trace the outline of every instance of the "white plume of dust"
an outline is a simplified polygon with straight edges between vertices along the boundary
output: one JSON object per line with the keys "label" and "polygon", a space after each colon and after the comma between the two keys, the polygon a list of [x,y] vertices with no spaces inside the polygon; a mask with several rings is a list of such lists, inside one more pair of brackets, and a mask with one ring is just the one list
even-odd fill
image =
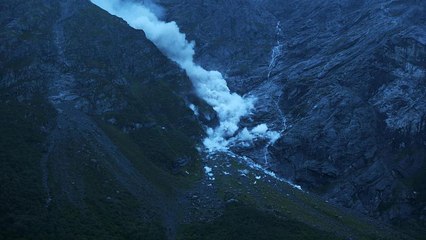
{"label": "white plume of dust", "polygon": [[[111,14],[121,18],[127,22],[132,28],[143,30],[147,38],[155,44],[165,56],[178,64],[186,73],[192,82],[198,96],[207,102],[216,112],[219,118],[220,125],[214,129],[208,129],[207,133],[208,137],[203,142],[206,148],[210,151],[226,151],[231,144],[237,141],[240,134],[235,134],[239,129],[238,125],[242,117],[249,115],[253,109],[255,99],[252,97],[243,97],[230,91],[225,80],[220,72],[216,71],[208,71],[194,63],[195,45],[194,41],[188,41],[185,34],[181,32],[175,21],[165,22],[159,19],[160,15],[164,13],[161,8],[153,2],[147,0],[137,3],[137,2],[117,0],[91,0],[91,2],[102,8]],[[254,128],[254,133],[244,128],[244,136],[246,140],[252,140],[261,137],[270,139],[270,141],[275,141],[276,136],[273,131],[269,131],[264,123]]]}

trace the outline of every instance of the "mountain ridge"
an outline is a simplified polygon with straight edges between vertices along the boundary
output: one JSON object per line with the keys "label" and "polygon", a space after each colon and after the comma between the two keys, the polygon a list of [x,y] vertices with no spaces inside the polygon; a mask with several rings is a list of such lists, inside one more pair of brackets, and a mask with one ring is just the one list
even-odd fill
{"label": "mountain ridge", "polygon": [[[318,130],[309,117],[322,116],[308,113],[310,104],[318,102],[306,97],[306,109],[301,108],[301,96],[317,89],[322,92],[330,88],[329,82],[315,83],[308,74],[318,75],[315,63],[309,66],[292,65],[294,71],[285,65],[286,55],[300,57],[298,51],[282,54],[269,76],[268,69],[272,49],[279,39],[285,46],[284,51],[289,48],[285,33],[286,22],[281,19],[284,35],[276,36],[277,19],[261,22],[273,14],[260,12],[254,21],[268,27],[261,40],[262,50],[240,58],[247,49],[241,36],[236,51],[226,39],[222,39],[235,57],[226,61],[222,48],[214,53],[197,34],[198,30],[187,25],[178,14],[189,14],[178,10],[189,6],[187,2],[174,5],[172,1],[157,1],[167,9],[165,18],[176,20],[189,37],[198,41],[197,60],[208,68],[218,69],[224,72],[232,89],[242,93],[254,92],[259,99],[252,119],[243,119],[241,126],[249,126],[265,121],[277,130],[283,130],[283,137],[276,144],[265,147],[262,141],[256,141],[248,147],[232,149],[237,155],[221,154],[207,155],[197,150],[205,134],[205,128],[217,126],[218,120],[212,108],[197,97],[189,80],[177,65],[167,59],[145,36],[143,32],[132,29],[123,21],[83,0],[41,1],[24,1],[2,2],[0,63],[1,123],[0,155],[2,160],[0,236],[5,239],[54,239],[59,238],[90,239],[227,239],[231,236],[244,238],[271,239],[286,237],[293,239],[349,239],[413,239],[422,237],[422,226],[406,230],[362,215],[352,210],[341,207],[346,201],[330,201],[327,193],[326,199],[311,191],[309,184],[304,184],[305,191],[299,191],[258,167],[251,159],[262,165],[265,158],[269,161],[269,169],[298,183],[308,181],[322,183],[323,177],[293,175],[281,164],[296,155],[303,169],[324,174],[326,179],[335,177],[338,166],[307,160],[298,146]],[[239,3],[248,14],[252,7],[269,1],[238,2],[216,4],[204,0],[202,7],[231,7],[221,17],[226,18]],[[333,83],[328,97],[337,102],[350,98],[351,87]],[[326,79],[346,64],[329,65],[322,79]],[[377,183],[376,176],[368,171],[357,181]],[[241,32],[248,31],[250,40],[259,27],[249,26]],[[252,58],[254,69],[239,72],[234,69],[250,66],[247,61]],[[302,67],[306,69],[308,77],[291,76]],[[421,146],[407,144],[409,149],[420,150],[416,158],[421,160]],[[246,25],[243,14],[238,16],[237,26]],[[370,171],[382,172],[385,167],[373,165]],[[199,115],[195,116],[189,104],[198,106]],[[204,41],[216,41],[214,31]],[[225,67],[233,60],[235,64],[229,72]],[[210,17],[206,17],[204,28],[208,27]],[[388,56],[379,50],[376,57]],[[423,52],[415,50],[421,61]],[[359,98],[349,103],[361,104]],[[411,166],[411,156],[404,164]],[[337,120],[331,123],[336,126],[342,122]],[[224,35],[232,37],[232,30]]]}

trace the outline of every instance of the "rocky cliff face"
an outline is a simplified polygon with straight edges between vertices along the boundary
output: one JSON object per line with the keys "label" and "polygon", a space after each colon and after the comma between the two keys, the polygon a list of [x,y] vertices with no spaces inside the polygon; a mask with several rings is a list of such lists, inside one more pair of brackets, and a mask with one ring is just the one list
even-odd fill
{"label": "rocky cliff face", "polygon": [[[297,7],[307,10],[293,13],[295,20],[307,16],[316,24],[312,25],[295,21],[283,21],[285,28],[289,37],[282,63],[285,79],[283,86],[285,90],[284,97],[280,103],[291,125],[274,150],[277,162],[283,163],[284,174],[309,187],[320,191],[331,200],[366,213],[391,220],[402,220],[415,216],[424,221],[424,188],[421,179],[425,172],[425,96],[425,20],[421,13],[424,9],[424,3],[414,1],[410,2],[387,1],[357,2],[349,1]],[[300,42],[305,34],[314,36],[310,41]],[[306,46],[312,53],[297,56]]]}
{"label": "rocky cliff face", "polygon": [[[425,32],[424,1],[305,1],[204,1],[200,2],[161,0],[168,11],[167,18],[176,20],[198,45],[200,62],[206,63],[227,73],[231,86],[243,93],[252,93],[259,98],[256,119],[270,122],[276,128],[285,130],[280,140],[270,148],[269,165],[286,177],[308,189],[319,193],[329,200],[385,220],[400,221],[415,218],[424,223],[425,215],[425,205],[423,177],[425,173],[426,148],[425,141]],[[265,162],[263,154],[253,153],[261,163]],[[213,44],[221,42],[220,47]]]}
{"label": "rocky cliff face", "polygon": [[[273,0],[227,1],[157,0],[165,10],[164,19],[175,20],[189,39],[197,41],[196,59],[204,68],[222,71],[231,88],[241,94],[257,96],[256,111],[240,125],[251,126],[266,122],[271,129],[282,132],[281,138],[272,145],[261,141],[233,149],[238,155],[217,154],[214,159],[196,150],[205,135],[205,127],[218,124],[214,111],[194,94],[190,81],[178,66],[169,60],[139,31],[132,29],[124,22],[84,0],[49,1],[45,0],[23,1],[0,1],[0,170],[0,239],[32,238],[37,239],[79,238],[102,239],[227,239],[240,237],[258,239],[298,238],[311,239],[410,239],[423,235],[425,216],[426,105],[425,100],[425,3],[421,1],[278,1]],[[359,212],[386,221],[413,223],[414,231],[406,235],[381,222],[358,214]],[[296,190],[288,185],[283,178],[291,180],[313,194]],[[243,155],[258,162],[249,167]],[[195,104],[200,114],[195,116],[189,104]]]}

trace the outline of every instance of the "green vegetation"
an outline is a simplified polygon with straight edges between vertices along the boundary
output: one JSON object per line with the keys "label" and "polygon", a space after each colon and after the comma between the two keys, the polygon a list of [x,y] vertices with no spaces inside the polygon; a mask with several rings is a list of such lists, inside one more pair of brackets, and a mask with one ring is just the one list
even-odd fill
{"label": "green vegetation", "polygon": [[[13,100],[0,104],[0,160],[0,168],[2,172],[0,176],[0,239],[130,239],[165,239],[165,232],[158,219],[145,216],[149,211],[141,201],[137,200],[118,184],[102,164],[94,164],[91,159],[100,158],[93,149],[87,149],[87,155],[76,155],[82,144],[86,144],[83,139],[74,139],[69,142],[63,157],[69,159],[70,171],[74,174],[82,177],[85,189],[82,206],[65,199],[62,178],[52,178],[49,184],[54,198],[50,207],[46,208],[46,195],[42,186],[40,160],[44,153],[45,134],[41,130],[41,126],[48,126],[48,121],[55,118],[55,113],[52,107],[39,95],[31,101],[20,103]],[[2,98],[6,100],[6,95],[2,94]]]}
{"label": "green vegetation", "polygon": [[[41,127],[47,123],[48,119],[54,117],[53,109],[42,100],[41,96],[37,96],[30,102],[20,103],[15,100],[8,100],[0,105],[0,167],[1,171],[0,178],[0,239],[16,238],[22,235],[31,235],[40,232],[43,226],[40,222],[46,220],[46,212],[44,207],[45,201],[44,193],[41,182],[40,160],[42,156],[43,143],[45,139],[44,135],[41,131]],[[1,94],[2,100],[7,100],[6,94]]]}
{"label": "green vegetation", "polygon": [[[150,210],[146,209],[147,203],[140,199],[137,199],[131,194],[121,185],[117,182],[105,163],[108,159],[104,158],[98,161],[93,161],[93,159],[101,159],[96,150],[89,147],[85,148],[84,153],[76,156],[75,152],[81,148],[81,143],[86,144],[83,139],[74,139],[68,143],[69,146],[66,154],[69,158],[72,171],[82,180],[84,186],[78,185],[74,187],[85,190],[82,197],[83,202],[74,202],[67,199],[56,199],[53,206],[50,209],[50,219],[49,226],[51,226],[48,236],[52,239],[68,239],[72,237],[75,239],[141,239],[156,240],[165,239],[165,232],[158,217],[155,213],[151,213],[154,217],[148,217]],[[55,196],[61,197],[62,179],[55,179],[53,184],[55,191]]]}
{"label": "green vegetation", "polygon": [[256,240],[290,239],[295,240],[300,239],[306,240],[313,239],[317,240],[326,239],[340,239],[331,234],[314,229],[303,223],[277,217],[273,213],[260,211],[248,206],[237,204],[231,204],[225,208],[224,215],[210,223],[202,223],[185,226],[182,230],[179,239],[186,240],[200,240],[243,239],[247,240],[251,239]]}
{"label": "green vegetation", "polygon": [[196,151],[195,146],[202,135],[202,131],[200,125],[192,117],[192,112],[188,109],[180,98],[174,94],[171,87],[161,82],[153,83],[151,82],[143,86],[139,82],[135,82],[132,88],[132,98],[130,99],[129,106],[125,111],[115,115],[118,126],[126,127],[134,123],[139,123],[144,126],[130,132],[130,136],[138,145],[147,157],[163,169],[172,170],[173,166],[179,158],[190,158],[192,163],[199,160],[198,152]]}
{"label": "green vegetation", "polygon": [[[401,236],[396,234],[390,227],[384,228],[387,230],[380,230],[379,226],[368,223],[366,218],[357,215],[351,212],[346,212],[339,208],[325,202],[320,198],[313,195],[302,192],[293,188],[287,184],[279,181],[270,184],[266,180],[256,181],[255,176],[251,173],[246,177],[241,177],[229,175],[215,175],[219,193],[224,199],[232,198],[258,209],[267,209],[289,220],[305,224],[311,227],[322,231],[334,233],[344,237],[355,237],[358,239],[401,239]],[[244,169],[247,167],[237,161],[231,161],[232,169]],[[254,180],[258,183],[253,184]]]}
{"label": "green vegetation", "polygon": [[186,177],[179,175],[172,174],[168,171],[159,167],[155,162],[156,158],[152,159],[149,158],[145,151],[146,146],[135,143],[129,135],[123,133],[112,126],[104,123],[101,123],[100,125],[128,159],[129,159],[140,172],[145,177],[153,184],[165,193],[172,194],[174,189],[189,186],[193,181],[198,180],[201,176],[201,165],[200,161],[194,161],[186,170],[190,172],[190,176]]}

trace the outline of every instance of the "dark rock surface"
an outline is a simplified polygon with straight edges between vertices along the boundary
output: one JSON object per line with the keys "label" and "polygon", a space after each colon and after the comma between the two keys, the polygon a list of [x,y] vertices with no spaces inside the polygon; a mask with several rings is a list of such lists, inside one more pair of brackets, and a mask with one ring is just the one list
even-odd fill
{"label": "dark rock surface", "polygon": [[[424,223],[424,184],[419,184],[418,179],[425,174],[426,155],[425,134],[426,78],[425,25],[426,20],[422,14],[426,8],[424,2],[416,1],[406,2],[394,1],[332,2],[320,3],[316,6],[306,2],[297,8],[305,11],[293,12],[290,22],[287,15],[281,17],[283,27],[286,31],[287,45],[281,65],[284,79],[284,96],[280,104],[291,126],[274,148],[276,160],[283,164],[284,174],[311,189],[321,191],[328,198],[345,206],[388,220],[398,221],[416,218]],[[315,24],[296,22],[307,15]],[[299,36],[313,36],[309,41]],[[316,168],[312,168],[311,161],[315,161]],[[287,169],[294,172],[286,173]]]}
{"label": "dark rock surface", "polygon": [[[273,146],[259,140],[253,146],[236,150],[315,194],[298,191],[283,180],[258,168],[249,168],[245,158],[220,154],[214,157],[201,155],[196,149],[204,137],[204,127],[218,124],[214,111],[195,95],[189,80],[177,66],[161,54],[142,32],[132,29],[123,21],[108,14],[85,0],[0,1],[0,213],[0,239],[156,239],[201,239],[205,230],[217,239],[229,239],[222,231],[214,232],[216,224],[232,233],[237,228],[244,237],[251,231],[267,229],[269,236],[290,236],[307,239],[411,239],[421,235],[426,218],[425,205],[426,108],[425,97],[425,22],[423,1],[381,1],[211,0],[157,0],[166,10],[165,19],[176,20],[189,39],[197,41],[197,62],[209,69],[221,70],[232,89],[242,94],[251,94],[258,98],[255,114],[241,122],[249,127],[266,122],[273,130],[282,131],[282,136]],[[240,212],[231,209],[231,224],[222,222],[230,206],[237,203],[261,211],[264,222],[259,222],[257,215],[243,207],[245,221],[232,221]],[[365,215],[388,221],[421,224],[408,235]],[[195,117],[189,106],[192,102],[201,114]],[[266,223],[293,222],[275,228]],[[210,166],[211,174],[205,173],[204,166]],[[194,229],[203,230],[199,236]]]}
{"label": "dark rock surface", "polygon": [[[243,93],[252,93],[258,97],[256,121],[266,121],[277,129],[285,129],[281,139],[273,146],[269,148],[271,153],[270,165],[283,176],[290,179],[308,189],[319,193],[331,201],[384,220],[398,222],[413,219],[424,224],[425,190],[423,182],[426,171],[425,119],[426,109],[426,55],[425,51],[426,35],[425,1],[277,1],[271,0],[249,1],[184,1],[160,0],[167,10],[167,19],[175,19],[190,39],[197,41],[198,62],[225,72],[233,89]],[[254,154],[260,162],[264,162],[263,154]],[[211,45],[220,41],[222,48]],[[279,21],[281,31],[277,31],[276,25]]]}

